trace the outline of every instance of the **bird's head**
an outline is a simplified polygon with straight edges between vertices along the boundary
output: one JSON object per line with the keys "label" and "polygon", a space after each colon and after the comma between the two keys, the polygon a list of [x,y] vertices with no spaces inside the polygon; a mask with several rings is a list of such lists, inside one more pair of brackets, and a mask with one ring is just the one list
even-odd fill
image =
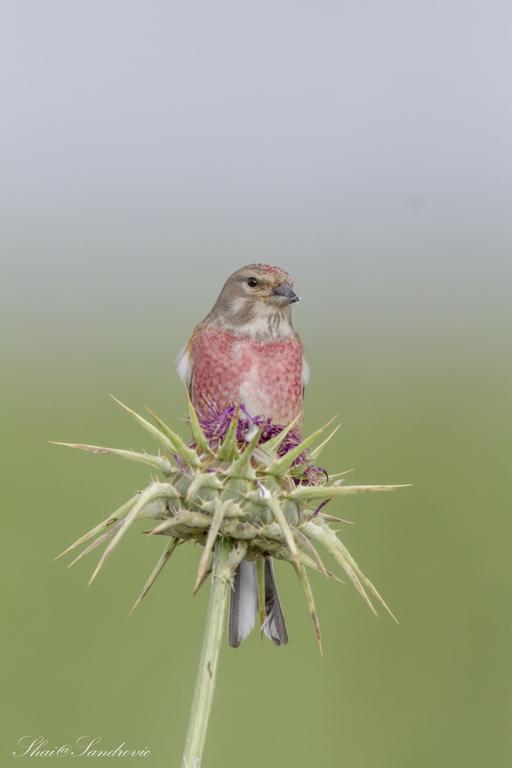
{"label": "bird's head", "polygon": [[293,290],[293,281],[289,274],[281,268],[264,264],[251,264],[236,271],[227,280],[208,318],[236,332],[263,337],[267,336],[276,337],[287,335],[292,331],[291,320],[291,305],[301,299]]}

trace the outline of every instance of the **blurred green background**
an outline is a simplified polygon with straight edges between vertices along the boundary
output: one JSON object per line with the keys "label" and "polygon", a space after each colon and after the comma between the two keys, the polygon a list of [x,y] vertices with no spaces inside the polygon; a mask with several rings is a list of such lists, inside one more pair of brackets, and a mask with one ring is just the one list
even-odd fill
{"label": "blurred green background", "polygon": [[300,591],[290,567],[276,566],[292,642],[282,650],[252,636],[237,652],[225,647],[204,766],[314,765],[359,768],[504,765],[511,764],[510,472],[512,115],[505,81],[510,68],[512,15],[508,4],[340,3],[82,3],[3,2],[0,44],[3,100],[1,160],[3,554],[2,765],[7,764],[20,736],[45,736],[53,746],[84,736],[102,736],[104,747],[150,748],[149,766],[179,765],[199,653],[207,593],[191,596],[199,551],[180,547],[151,594],[131,618],[127,614],[162,546],[132,532],[90,589],[85,588],[93,559],[69,571],[52,557],[145,484],[148,473],[134,466],[47,445],[50,439],[150,449],[148,438],[106,396],[110,391],[135,408],[146,402],[175,425],[186,407],[172,362],[196,322],[207,312],[228,273],[250,261],[271,261],[289,270],[304,301],[294,311],[313,373],[306,400],[307,431],[338,412],[343,427],[322,460],[331,472],[353,467],[358,482],[413,482],[414,487],[389,495],[339,500],[335,511],[357,523],[344,529],[345,541],[401,621],[373,617],[352,589],[313,577],[326,655],[320,659]]}

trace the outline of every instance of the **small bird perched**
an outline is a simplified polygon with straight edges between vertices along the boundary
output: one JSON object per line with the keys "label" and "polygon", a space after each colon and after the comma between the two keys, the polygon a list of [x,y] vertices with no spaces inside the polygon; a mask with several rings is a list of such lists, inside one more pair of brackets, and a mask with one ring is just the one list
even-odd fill
{"label": "small bird perched", "polygon": [[[310,374],[303,353],[303,347],[299,334],[292,328],[291,305],[299,300],[289,274],[280,268],[264,264],[251,264],[233,273],[225,283],[215,304],[204,320],[197,325],[177,360],[178,374],[187,387],[194,407],[201,415],[212,402],[221,410],[231,405],[243,404],[251,415],[272,419],[273,423],[285,426],[298,416],[297,428],[301,430],[300,415],[303,408],[304,388]],[[237,571],[231,601],[229,627],[229,644],[236,648],[253,628],[258,612],[258,595],[255,562],[243,560]],[[271,558],[265,560],[265,620],[263,629],[276,645],[284,644],[289,640],[274,578]]]}

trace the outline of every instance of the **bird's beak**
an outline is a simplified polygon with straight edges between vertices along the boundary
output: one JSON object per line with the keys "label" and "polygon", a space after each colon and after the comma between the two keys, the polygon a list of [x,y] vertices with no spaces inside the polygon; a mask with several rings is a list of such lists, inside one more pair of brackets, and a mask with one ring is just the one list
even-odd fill
{"label": "bird's beak", "polygon": [[283,283],[276,286],[273,290],[273,295],[275,295],[286,299],[286,303],[292,303],[300,301],[300,298],[287,283]]}

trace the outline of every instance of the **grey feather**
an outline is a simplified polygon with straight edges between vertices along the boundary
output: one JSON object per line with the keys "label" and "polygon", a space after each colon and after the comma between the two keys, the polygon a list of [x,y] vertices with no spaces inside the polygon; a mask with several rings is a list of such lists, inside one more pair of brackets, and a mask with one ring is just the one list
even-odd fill
{"label": "grey feather", "polygon": [[263,625],[263,629],[266,635],[273,641],[275,645],[284,645],[288,643],[288,635],[285,621],[274,576],[273,567],[271,558],[265,558],[265,611],[266,617]]}
{"label": "grey feather", "polygon": [[255,562],[244,560],[239,565],[235,575],[233,592],[231,597],[229,623],[229,644],[233,647],[238,647],[241,641],[246,638],[254,627],[258,610],[258,593]]}
{"label": "grey feather", "polygon": [[[238,567],[235,575],[233,591],[231,598],[229,622],[229,644],[233,647],[238,647],[241,641],[245,639],[254,627],[259,610],[258,591],[255,562],[243,560]],[[265,558],[265,620],[262,628],[266,635],[272,640],[275,645],[284,645],[289,641],[284,617],[279,598],[274,576],[271,558]]]}

